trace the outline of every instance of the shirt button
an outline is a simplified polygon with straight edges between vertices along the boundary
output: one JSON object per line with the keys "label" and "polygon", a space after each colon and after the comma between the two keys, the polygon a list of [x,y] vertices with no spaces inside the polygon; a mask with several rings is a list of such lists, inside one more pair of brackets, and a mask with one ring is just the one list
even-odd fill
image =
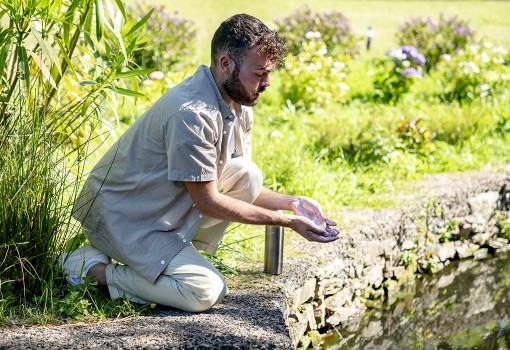
{"label": "shirt button", "polygon": [[227,132],[225,131],[223,131],[223,134],[227,134]]}
{"label": "shirt button", "polygon": [[182,242],[185,243],[188,241],[185,239],[183,239]]}
{"label": "shirt button", "polygon": [[223,160],[219,160],[219,163],[222,164],[223,164]]}
{"label": "shirt button", "polygon": [[165,264],[165,260],[161,260],[160,264],[161,263],[163,266]]}

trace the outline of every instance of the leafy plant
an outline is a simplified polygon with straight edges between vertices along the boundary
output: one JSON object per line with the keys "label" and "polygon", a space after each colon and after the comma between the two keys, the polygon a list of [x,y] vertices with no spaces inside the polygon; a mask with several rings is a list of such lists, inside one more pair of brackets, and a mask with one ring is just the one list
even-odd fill
{"label": "leafy plant", "polygon": [[451,102],[456,101],[461,104],[466,103],[470,103],[475,100],[482,100],[487,101],[505,93],[510,85],[510,70],[504,65],[505,61],[504,55],[506,50],[498,47],[494,47],[489,43],[477,45],[472,45],[461,51],[454,56],[443,55],[441,60],[437,65],[434,73],[433,78],[440,87],[439,97],[445,102]]}
{"label": "leafy plant", "polygon": [[510,239],[510,218],[503,214],[499,214],[496,218],[499,229],[498,235],[505,238]]}
{"label": "leafy plant", "polygon": [[301,44],[301,51],[295,56],[290,56],[286,59],[279,90],[282,97],[285,101],[289,101],[297,107],[309,110],[314,110],[322,108],[331,103],[341,101],[349,87],[343,82],[347,72],[346,57],[337,57],[328,54],[327,47],[320,38],[320,33],[309,32],[305,35],[305,39]]}
{"label": "leafy plant", "polygon": [[345,55],[352,56],[356,55],[359,51],[357,44],[358,40],[353,33],[348,18],[342,13],[337,11],[333,11],[321,13],[314,13],[306,4],[296,10],[296,12],[284,18],[275,21],[277,27],[277,31],[288,40],[290,51],[293,55],[298,55],[302,48],[302,43],[307,33],[319,33],[321,40],[330,54],[334,56],[339,55]]}
{"label": "leafy plant", "polygon": [[415,263],[416,261],[416,254],[410,251],[406,251],[402,253],[401,258],[402,261],[406,267]]}
{"label": "leafy plant", "polygon": [[470,45],[475,43],[475,33],[469,25],[469,21],[460,19],[455,16],[448,18],[441,14],[437,23],[433,22],[431,18],[424,19],[420,17],[413,18],[401,25],[396,33],[397,42],[401,45],[413,45],[427,58],[424,67],[427,72],[434,68],[444,54],[455,55],[458,51],[466,48]]}
{"label": "leafy plant", "polygon": [[104,292],[97,287],[96,283],[89,278],[86,278],[85,283],[75,286],[67,285],[63,296],[58,299],[52,307],[57,308],[56,313],[61,316],[71,319],[87,320],[96,319],[103,319],[108,316],[111,317],[117,317],[136,316],[148,313],[150,310],[155,308],[156,304],[147,304],[141,305],[133,303],[125,298],[121,298],[113,300],[104,301],[105,297]]}
{"label": "leafy plant", "polygon": [[412,152],[427,153],[434,150],[432,143],[435,137],[436,133],[429,130],[424,126],[422,124],[420,119],[416,119],[404,118],[397,130],[398,135],[401,141],[399,144],[400,148],[406,151]]}
{"label": "leafy plant", "polygon": [[[153,68],[163,72],[169,72],[174,66],[179,64],[184,65],[188,64],[195,52],[194,42],[195,44],[196,31],[193,27],[193,22],[187,19],[179,18],[177,11],[173,16],[165,11],[165,6],[161,5],[156,5],[153,9],[152,14],[146,24],[141,30],[145,38],[143,46],[133,52],[132,59],[135,64],[142,68]],[[128,13],[139,20],[152,10],[152,6],[139,2],[134,2],[136,3],[128,8]]]}
{"label": "leafy plant", "polygon": [[400,100],[402,96],[408,92],[415,81],[422,78],[422,67],[426,61],[425,57],[421,54],[418,51],[414,46],[406,45],[401,48],[393,49],[389,51],[384,59],[379,59],[375,61],[376,71],[374,75],[374,97],[375,101],[394,105]]}
{"label": "leafy plant", "polygon": [[[71,206],[80,187],[86,159],[94,149],[90,141],[101,136],[101,105],[108,98],[120,94],[131,96],[144,96],[138,92],[128,88],[123,82],[127,77],[136,88],[136,78],[149,71],[129,69],[129,57],[137,45],[137,32],[149,16],[138,22],[127,18],[122,2],[78,0],[71,3],[61,0],[38,2],[30,0],[5,0],[0,3],[0,77],[1,81],[0,106],[0,146],[2,150],[0,157],[0,258],[2,265],[0,272],[0,285],[16,283],[18,287],[14,296],[26,305],[31,296],[41,293],[56,277],[57,256],[62,250],[67,237],[77,231],[69,215]],[[74,90],[65,90],[67,80],[74,81]],[[88,128],[84,134],[79,132],[85,124]]]}

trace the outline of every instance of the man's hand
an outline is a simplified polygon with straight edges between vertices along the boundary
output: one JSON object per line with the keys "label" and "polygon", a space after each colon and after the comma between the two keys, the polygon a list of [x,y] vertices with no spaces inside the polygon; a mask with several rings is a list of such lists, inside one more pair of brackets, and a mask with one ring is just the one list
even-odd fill
{"label": "man's hand", "polygon": [[291,223],[289,227],[296,232],[309,241],[325,243],[331,242],[337,240],[338,238],[339,231],[326,225],[326,229],[318,226],[311,220],[305,217],[297,215],[292,215]]}
{"label": "man's hand", "polygon": [[298,197],[292,204],[292,211],[297,215],[303,216],[307,218],[312,221],[315,225],[321,229],[326,236],[336,237],[340,232],[336,229],[330,226],[336,226],[336,222],[328,218],[324,213],[319,203],[312,199],[307,197],[302,197]]}

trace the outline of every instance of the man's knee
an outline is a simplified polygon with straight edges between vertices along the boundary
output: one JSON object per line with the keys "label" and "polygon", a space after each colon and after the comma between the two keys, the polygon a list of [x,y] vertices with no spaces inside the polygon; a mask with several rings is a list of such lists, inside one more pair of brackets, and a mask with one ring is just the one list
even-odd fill
{"label": "man's knee", "polygon": [[231,195],[238,198],[249,202],[253,202],[261,192],[263,184],[263,176],[261,171],[255,163],[250,160],[242,158],[234,158],[228,161],[221,179],[220,180],[220,192]]}
{"label": "man's knee", "polygon": [[182,309],[190,312],[203,312],[208,310],[221,301],[228,293],[228,289],[226,281],[221,277],[221,282],[216,280],[214,284],[205,284],[201,286],[194,286],[190,289],[189,294],[186,299],[187,299],[187,305]]}
{"label": "man's knee", "polygon": [[260,169],[254,162],[250,161],[244,160],[241,164],[243,175],[242,179],[246,183],[253,187],[258,189],[258,193],[262,189],[263,177],[262,173]]}

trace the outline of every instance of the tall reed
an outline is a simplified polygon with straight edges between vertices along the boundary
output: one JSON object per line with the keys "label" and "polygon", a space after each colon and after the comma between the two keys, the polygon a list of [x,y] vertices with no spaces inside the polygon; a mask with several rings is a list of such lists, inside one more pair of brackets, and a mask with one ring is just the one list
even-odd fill
{"label": "tall reed", "polygon": [[[53,284],[60,273],[57,262],[58,254],[63,251],[66,240],[78,231],[71,218],[70,211],[81,184],[85,161],[97,145],[95,139],[101,136],[103,131],[101,120],[102,106],[117,95],[139,96],[136,78],[150,71],[133,68],[129,60],[133,52],[145,41],[137,33],[150,16],[150,12],[139,21],[128,19],[122,1],[96,0],[55,1],[3,0],[0,4],[0,147],[2,151],[0,155],[0,301],[8,300],[24,304]],[[127,77],[129,85],[123,82]]]}

